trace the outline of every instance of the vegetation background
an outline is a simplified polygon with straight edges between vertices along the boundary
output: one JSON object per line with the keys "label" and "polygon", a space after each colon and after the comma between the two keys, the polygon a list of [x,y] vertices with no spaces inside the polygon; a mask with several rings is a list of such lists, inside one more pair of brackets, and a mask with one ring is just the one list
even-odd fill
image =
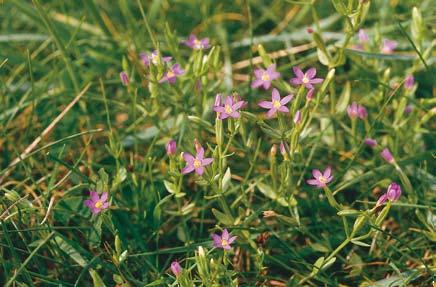
{"label": "vegetation background", "polygon": [[[176,280],[169,270],[170,263],[177,258],[197,286],[432,286],[436,267],[435,248],[435,101],[435,1],[369,0],[369,11],[359,28],[365,28],[373,44],[373,51],[357,51],[351,47],[358,43],[357,26],[350,32],[349,25],[359,1],[211,0],[117,0],[43,1],[5,0],[0,2],[0,263],[0,282],[3,286],[176,286]],[[286,163],[279,153],[271,155],[271,146],[281,142],[261,128],[262,111],[255,103],[270,98],[270,92],[252,89],[253,70],[272,58],[285,81],[278,83],[282,93],[296,91],[285,82],[293,76],[292,66],[316,67],[322,79],[335,68],[331,83],[318,100],[311,122],[302,133],[298,153],[292,160],[295,185],[279,194],[276,189],[283,179],[280,173]],[[211,108],[216,94],[236,92],[248,103],[238,134],[225,133],[230,142],[225,171],[213,172],[224,184],[223,194],[214,194],[212,175],[201,180],[193,175],[180,176],[172,172],[164,147],[170,138],[176,139],[178,152],[192,151],[195,137],[216,160],[215,115]],[[313,168],[322,168],[332,165],[335,179],[330,186],[339,202],[351,210],[370,210],[391,180],[403,183],[404,175],[411,181],[411,188],[403,187],[402,199],[394,204],[381,226],[367,225],[365,230],[372,230],[371,237],[353,244],[348,244],[334,256],[334,260],[320,270],[313,266],[319,258],[327,258],[345,240],[344,219],[329,204],[321,191],[305,184]],[[157,48],[165,55],[171,55],[187,70],[175,86],[149,83],[139,57],[140,51],[150,52]],[[195,73],[193,65],[201,63],[201,56],[179,43],[192,33],[210,38],[216,61],[206,63],[202,74]],[[90,190],[110,191],[111,208],[94,217],[83,203]],[[222,251],[212,249],[210,234],[226,227],[239,238],[223,262]],[[403,171],[399,173],[362,141],[368,134],[390,148]],[[369,121],[359,122],[354,135],[345,109],[354,100],[368,107]],[[382,54],[375,49],[384,38],[395,39],[399,44],[394,54]],[[343,57],[334,64],[322,65],[319,58],[324,48]],[[208,283],[201,273],[199,247],[204,246],[209,279]],[[407,74],[414,74],[415,84],[412,93],[401,86]],[[119,72],[126,70],[132,83],[127,87],[120,83]],[[307,31],[309,27],[322,37],[322,43]],[[406,103],[414,105],[412,114],[404,113]],[[351,228],[357,216],[345,218]],[[229,214],[223,210],[222,201],[229,207]],[[202,82],[201,90],[195,87],[199,78]]]}

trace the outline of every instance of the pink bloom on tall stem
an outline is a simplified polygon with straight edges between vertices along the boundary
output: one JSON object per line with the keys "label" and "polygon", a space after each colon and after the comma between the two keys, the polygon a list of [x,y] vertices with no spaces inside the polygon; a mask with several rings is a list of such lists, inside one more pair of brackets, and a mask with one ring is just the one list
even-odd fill
{"label": "pink bloom on tall stem", "polygon": [[395,202],[396,201],[400,198],[402,192],[401,189],[400,185],[394,182],[392,182],[388,187],[386,193],[385,193],[381,196],[380,197],[377,202],[376,205],[377,206],[383,205],[387,201]]}
{"label": "pink bloom on tall stem", "polygon": [[280,77],[280,73],[276,71],[276,64],[272,64],[268,66],[266,70],[260,68],[255,70],[254,73],[256,78],[252,83],[251,87],[253,88],[257,88],[261,86],[265,89],[269,89],[271,85],[272,81]]}
{"label": "pink bloom on tall stem", "polygon": [[393,52],[398,45],[399,44],[395,41],[387,39],[384,39],[381,51],[382,53],[389,54],[393,53]]}
{"label": "pink bloom on tall stem", "polygon": [[234,118],[238,118],[240,117],[240,113],[238,110],[243,106],[245,102],[241,100],[242,101],[235,101],[235,99],[231,96],[227,96],[226,98],[223,106],[220,105],[221,100],[217,101],[217,98],[216,98],[214,107],[214,111],[218,113],[219,120],[220,119],[225,119],[229,117]]}
{"label": "pink bloom on tall stem", "polygon": [[184,44],[189,47],[195,50],[206,49],[210,48],[209,47],[209,40],[208,38],[198,39],[195,34],[191,34],[188,39],[189,40],[184,41]]}
{"label": "pink bloom on tall stem", "polygon": [[123,85],[125,86],[129,85],[129,81],[130,83],[127,73],[125,71],[121,71],[123,72],[120,72],[120,79]]}
{"label": "pink bloom on tall stem", "polygon": [[221,235],[221,236],[217,234],[212,234],[213,244],[213,246],[217,248],[221,248],[225,250],[229,250],[231,249],[231,245],[237,238],[237,236],[234,236],[230,237],[230,235],[227,229],[224,229]]}
{"label": "pink bloom on tall stem", "polygon": [[293,71],[296,76],[297,77],[290,79],[290,83],[294,85],[302,85],[306,87],[308,89],[312,89],[313,87],[312,83],[313,84],[318,84],[323,82],[323,79],[319,78],[315,78],[316,74],[316,69],[314,68],[309,68],[304,74],[302,71],[299,67],[293,67]]}
{"label": "pink bloom on tall stem", "polygon": [[285,105],[292,100],[293,96],[294,95],[289,95],[281,99],[278,90],[274,88],[272,91],[272,98],[271,102],[269,101],[263,101],[258,104],[261,107],[269,110],[267,113],[267,117],[270,118],[276,114],[278,112],[288,113],[290,111],[289,110]]}
{"label": "pink bloom on tall stem", "polygon": [[332,171],[331,167],[329,165],[323,173],[319,170],[318,169],[314,169],[312,172],[312,174],[314,178],[312,179],[307,180],[307,183],[310,185],[317,186],[318,188],[322,188],[326,186],[326,184],[327,184],[333,180]]}
{"label": "pink bloom on tall stem", "polygon": [[405,88],[410,90],[411,89],[413,88],[414,83],[414,79],[413,75],[408,75],[405,79],[404,86]]}
{"label": "pink bloom on tall stem", "polygon": [[176,152],[176,141],[174,140],[170,140],[166,145],[166,151],[167,155],[169,155],[170,156],[175,154]]}
{"label": "pink bloom on tall stem", "polygon": [[389,149],[388,148],[384,148],[381,152],[380,154],[387,162],[392,164],[393,162],[394,164],[394,158],[391,153]]}
{"label": "pink bloom on tall stem", "polygon": [[[149,66],[151,62],[153,65],[157,65],[158,63],[158,61],[161,56],[159,51],[158,50],[154,50],[151,54],[147,54],[143,52],[140,55],[142,62],[145,66]],[[168,62],[172,60],[172,57],[168,56],[161,58],[162,62],[164,63]]]}
{"label": "pink bloom on tall stem", "polygon": [[177,277],[182,273],[182,268],[178,262],[177,261],[173,261],[171,264],[170,268],[173,274]]}
{"label": "pink bloom on tall stem", "polygon": [[195,170],[196,173],[201,176],[204,172],[204,167],[211,164],[213,162],[213,158],[204,158],[204,148],[198,143],[194,146],[196,146],[196,155],[195,157],[187,152],[183,152],[183,157],[187,164],[186,165],[182,170],[181,172],[182,174],[186,174],[191,172]]}
{"label": "pink bloom on tall stem", "polygon": [[89,209],[90,207],[91,212],[95,215],[108,208],[109,206],[108,198],[108,194],[107,192],[103,192],[100,198],[99,194],[95,191],[91,191],[90,194],[90,199],[85,200],[84,203]]}
{"label": "pink bloom on tall stem", "polygon": [[174,84],[176,81],[177,77],[185,73],[183,69],[181,69],[179,64],[175,64],[165,72],[159,83],[162,83],[168,81],[170,84]]}
{"label": "pink bloom on tall stem", "polygon": [[358,117],[363,120],[366,119],[368,114],[367,115],[367,111],[365,107],[361,105],[359,105],[358,110]]}

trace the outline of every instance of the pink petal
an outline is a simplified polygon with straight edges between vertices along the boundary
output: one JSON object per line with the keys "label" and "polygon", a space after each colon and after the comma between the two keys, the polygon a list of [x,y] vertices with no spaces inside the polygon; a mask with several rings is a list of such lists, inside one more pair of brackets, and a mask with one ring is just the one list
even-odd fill
{"label": "pink petal", "polygon": [[221,114],[220,112],[219,119],[221,119],[222,120],[228,118],[229,116],[230,115],[224,112],[222,112]]}
{"label": "pink petal", "polygon": [[255,72],[254,73],[257,78],[261,78],[263,74],[265,71],[266,70],[261,69],[257,69],[253,71]]}
{"label": "pink petal", "polygon": [[278,109],[272,108],[267,112],[266,116],[267,118],[271,118],[276,114],[277,110]]}
{"label": "pink petal", "polygon": [[216,112],[224,113],[225,112],[225,108],[221,106],[216,106],[212,109]]}
{"label": "pink petal", "polygon": [[282,106],[278,108],[278,111],[285,113],[288,113],[289,111],[289,110],[286,106]]}
{"label": "pink petal", "polygon": [[184,160],[189,164],[193,164],[194,160],[195,160],[194,156],[193,156],[190,154],[186,152],[184,152],[183,155]]}
{"label": "pink petal", "polygon": [[319,181],[315,179],[310,179],[306,181],[309,185],[318,185]]}
{"label": "pink petal", "polygon": [[257,88],[263,85],[263,81],[260,79],[256,79],[252,82],[251,87],[253,88]]}
{"label": "pink petal", "polygon": [[326,178],[330,177],[331,176],[331,172],[332,170],[330,166],[329,167],[328,166],[324,172],[323,176]]}
{"label": "pink petal", "polygon": [[316,73],[316,69],[315,68],[311,68],[307,70],[306,73],[306,74],[309,79],[313,79],[311,78],[315,77]]}
{"label": "pink petal", "polygon": [[264,81],[263,83],[263,87],[266,91],[267,90],[271,87],[271,82],[269,81]]}
{"label": "pink petal", "polygon": [[240,113],[237,111],[232,112],[230,115],[232,118],[239,118],[240,117]]}
{"label": "pink petal", "polygon": [[100,201],[104,202],[107,201],[108,197],[108,192],[103,192],[103,193],[100,198]]}
{"label": "pink petal", "polygon": [[272,102],[266,101],[261,101],[263,102],[259,102],[258,105],[263,108],[270,109],[274,106],[273,105]]}
{"label": "pink petal", "polygon": [[109,206],[109,202],[105,202],[104,204],[103,202],[102,209],[107,209]]}
{"label": "pink petal", "polygon": [[274,88],[272,91],[272,100],[275,101],[280,101],[280,95],[278,90]]}
{"label": "pink petal", "polygon": [[93,202],[95,202],[99,200],[100,198],[97,192],[95,191],[91,191],[90,193],[90,197]]}
{"label": "pink petal", "polygon": [[183,168],[181,172],[182,174],[186,174],[191,172],[195,169],[193,165],[189,164]]}
{"label": "pink petal", "polygon": [[280,100],[280,104],[283,105],[285,105],[292,100],[293,96],[294,95],[289,95]]}
{"label": "pink petal", "polygon": [[224,245],[226,246],[221,247],[226,250],[230,250],[231,248],[231,246],[229,245]]}
{"label": "pink petal", "polygon": [[302,83],[301,79],[296,78],[292,78],[291,80],[290,78],[290,83],[294,85],[301,85]]}
{"label": "pink petal", "polygon": [[237,238],[237,236],[232,236],[234,237],[229,238],[228,243],[230,244],[234,242]]}
{"label": "pink petal", "polygon": [[233,98],[231,96],[227,96],[225,100],[225,105],[227,105],[232,106],[233,104]]}
{"label": "pink petal", "polygon": [[281,74],[279,72],[275,72],[275,71],[270,74],[270,79],[273,80],[274,80],[280,77]]}
{"label": "pink petal", "polygon": [[227,241],[229,240],[229,233],[227,229],[224,229],[222,233],[222,237],[221,235],[222,239],[223,239]]}
{"label": "pink petal", "polygon": [[197,159],[202,160],[204,156],[204,148],[200,146],[200,147],[197,148],[197,152],[196,157]]}
{"label": "pink petal", "polygon": [[213,158],[204,158],[202,161],[202,165],[205,166],[209,165],[213,162]]}
{"label": "pink petal", "polygon": [[304,74],[300,68],[296,66],[292,68],[294,69],[293,70],[294,74],[298,77],[297,78],[301,80],[303,77],[304,79]]}
{"label": "pink petal", "polygon": [[87,207],[92,208],[94,206],[94,202],[92,200],[88,199],[84,201],[84,203]]}
{"label": "pink petal", "polygon": [[267,70],[267,72],[270,76],[270,73],[275,72],[276,68],[276,64],[272,64],[268,66],[266,72]]}
{"label": "pink petal", "polygon": [[317,179],[318,178],[321,176],[322,176],[322,174],[318,169],[314,169],[312,172],[313,177]]}
{"label": "pink petal", "polygon": [[235,103],[232,107],[233,110],[237,110],[241,108],[244,104],[246,102],[242,101],[239,101]]}
{"label": "pink petal", "polygon": [[303,85],[308,89],[313,89],[313,87],[311,83],[308,83]]}
{"label": "pink petal", "polygon": [[204,167],[200,166],[202,167],[195,168],[195,172],[199,175],[201,176],[204,172]]}
{"label": "pink petal", "polygon": [[320,78],[313,78],[315,79],[311,79],[310,82],[310,83],[314,84],[318,84],[323,82],[324,79]]}
{"label": "pink petal", "polygon": [[214,242],[214,246],[217,247],[221,247],[221,238],[220,236],[216,234],[212,234],[212,238]]}

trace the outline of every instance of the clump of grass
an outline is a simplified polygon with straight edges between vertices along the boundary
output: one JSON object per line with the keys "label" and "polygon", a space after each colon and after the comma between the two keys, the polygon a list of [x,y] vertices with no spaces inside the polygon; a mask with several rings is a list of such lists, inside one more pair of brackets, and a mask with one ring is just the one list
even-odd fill
{"label": "clump of grass", "polygon": [[434,153],[434,66],[431,1],[390,1],[177,1],[116,1],[15,1],[3,3],[0,43],[0,153],[0,221],[1,283],[5,286],[430,286],[434,280],[435,204]]}

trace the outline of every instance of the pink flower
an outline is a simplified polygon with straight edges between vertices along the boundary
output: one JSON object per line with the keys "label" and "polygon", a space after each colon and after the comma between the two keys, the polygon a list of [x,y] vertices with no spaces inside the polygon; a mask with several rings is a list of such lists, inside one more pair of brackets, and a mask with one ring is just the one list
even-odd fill
{"label": "pink flower", "polygon": [[404,113],[408,114],[412,112],[413,110],[413,105],[411,104],[409,104],[405,107],[404,112]]}
{"label": "pink flower", "polygon": [[219,105],[221,101],[220,96],[218,100],[218,94],[215,100],[214,111],[218,113],[218,118],[222,120],[223,119],[225,119],[229,117],[234,118],[239,118],[240,116],[239,109],[246,103],[243,101],[239,101],[235,102],[233,97],[231,96],[227,96],[226,98],[223,106]]}
{"label": "pink flower", "polygon": [[224,229],[221,236],[220,236],[217,234],[212,234],[213,244],[213,246],[217,248],[221,248],[226,250],[230,250],[231,248],[231,244],[236,240],[237,236],[234,236],[230,237],[230,235],[227,229]]}
{"label": "pink flower", "polygon": [[293,96],[294,95],[289,95],[281,99],[278,90],[274,88],[272,91],[272,100],[271,102],[267,101],[263,101],[258,104],[261,107],[269,110],[267,113],[267,118],[271,118],[273,116],[278,112],[288,113],[290,111],[289,110],[285,105],[292,100]]}
{"label": "pink flower", "polygon": [[256,77],[256,78],[252,83],[251,87],[253,88],[257,88],[261,86],[265,89],[269,89],[271,85],[272,81],[280,77],[280,73],[276,71],[276,65],[274,64],[269,65],[266,70],[260,68],[255,70],[254,73]]}
{"label": "pink flower", "polygon": [[177,64],[175,64],[165,72],[159,83],[162,83],[167,81],[171,84],[173,84],[175,83],[178,76],[184,74],[184,70],[180,68],[180,65],[176,63]]}
{"label": "pink flower", "polygon": [[299,67],[293,67],[294,75],[295,73],[296,77],[291,79],[290,83],[294,85],[302,85],[309,89],[310,89],[314,88],[312,84],[318,84],[323,82],[323,79],[319,78],[315,78],[316,74],[316,69],[314,68],[309,68],[304,74],[302,71]]}
{"label": "pink flower", "polygon": [[367,137],[364,141],[365,144],[373,148],[376,146],[377,146],[377,141],[374,139],[368,138]]}
{"label": "pink flower", "polygon": [[123,85],[125,86],[129,85],[129,81],[130,83],[127,73],[125,71],[121,71],[123,72],[120,72],[120,79]]}
{"label": "pink flower", "polygon": [[166,145],[166,151],[167,155],[169,155],[170,156],[175,154],[176,152],[176,141],[174,140],[170,140]]}
{"label": "pink flower", "polygon": [[400,198],[401,194],[401,188],[397,183],[393,182],[388,186],[386,193],[385,193],[381,196],[380,197],[377,202],[376,205],[377,206],[383,205],[387,201],[395,202],[396,201]]}
{"label": "pink flower", "polygon": [[414,79],[413,75],[408,75],[405,80],[404,85],[405,88],[410,90],[411,89],[413,88],[414,83]]}
{"label": "pink flower", "polygon": [[398,43],[395,41],[387,39],[384,39],[383,41],[383,45],[381,51],[382,53],[389,54],[393,53],[394,49],[398,46]]}
{"label": "pink flower", "polygon": [[392,164],[394,161],[394,159],[389,149],[388,148],[384,148],[380,154],[387,162]]}
{"label": "pink flower", "polygon": [[182,174],[186,174],[191,172],[195,170],[196,173],[201,176],[204,172],[204,167],[211,164],[213,162],[213,158],[204,158],[204,150],[202,146],[198,143],[194,146],[196,146],[196,155],[195,157],[187,152],[183,152],[183,157],[187,164],[186,165],[182,170]]}
{"label": "pink flower", "polygon": [[177,261],[173,261],[171,264],[171,267],[170,267],[173,274],[177,277],[182,273],[182,268],[178,262]]}
{"label": "pink flower", "polygon": [[189,47],[195,50],[206,49],[210,48],[209,47],[209,40],[208,38],[198,39],[195,34],[191,34],[188,39],[189,40],[184,41],[184,44]]}
{"label": "pink flower", "polygon": [[280,144],[280,152],[284,157],[287,156],[287,151],[285,150],[289,150],[289,148],[288,144],[282,141]]}
{"label": "pink flower", "polygon": [[103,192],[100,198],[98,194],[96,191],[91,191],[90,194],[90,199],[85,200],[84,203],[91,211],[94,215],[99,213],[105,209],[109,207],[108,197],[108,193],[107,192]]}
{"label": "pink flower", "polygon": [[367,116],[367,112],[365,107],[361,105],[359,105],[355,102],[352,103],[352,104],[347,107],[347,111],[348,115],[351,119],[354,119],[358,117],[361,119],[365,119]]}
{"label": "pink flower", "polygon": [[307,183],[310,185],[317,186],[318,188],[322,188],[326,186],[326,184],[332,181],[333,180],[332,171],[331,167],[327,167],[325,171],[322,174],[318,169],[314,169],[312,172],[312,174],[314,178],[312,179],[307,180]]}
{"label": "pink flower", "polygon": [[[161,56],[159,51],[155,50],[150,54],[147,54],[143,52],[140,55],[142,62],[145,66],[149,66],[151,62],[153,65],[157,65],[158,63],[158,61]],[[168,62],[172,60],[172,57],[168,57],[170,56],[166,57],[162,57],[161,59],[163,63],[164,63]]]}

